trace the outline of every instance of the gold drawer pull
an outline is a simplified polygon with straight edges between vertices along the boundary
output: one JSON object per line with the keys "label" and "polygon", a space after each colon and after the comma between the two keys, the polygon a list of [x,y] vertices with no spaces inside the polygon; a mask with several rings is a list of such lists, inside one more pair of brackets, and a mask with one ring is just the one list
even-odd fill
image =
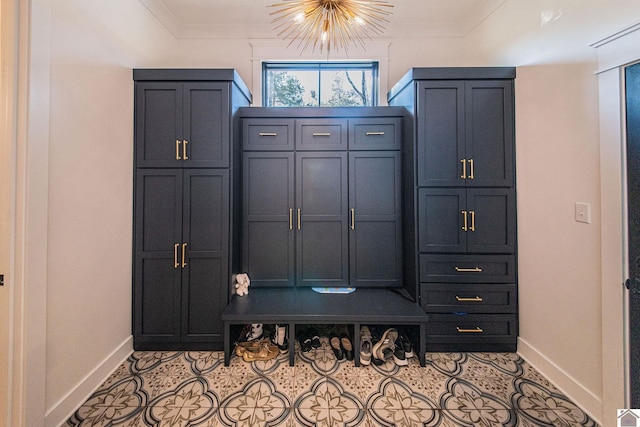
{"label": "gold drawer pull", "polygon": [[175,243],[174,246],[174,269],[177,269],[180,265],[179,261],[178,260],[178,250],[180,245],[179,243]]}
{"label": "gold drawer pull", "polygon": [[456,266],[455,268],[456,272],[481,272],[483,271],[482,268],[478,267],[470,268],[464,268],[458,267]]}
{"label": "gold drawer pull", "polygon": [[180,155],[180,146],[181,142],[180,140],[176,140],[176,160],[182,160],[181,156]]}
{"label": "gold drawer pull", "polygon": [[331,133],[329,132],[315,132],[312,134],[314,137],[319,136],[326,137],[330,137],[331,135]]}
{"label": "gold drawer pull", "polygon": [[187,146],[188,142],[187,140],[183,140],[183,160],[187,160],[189,159],[187,155]]}
{"label": "gold drawer pull", "polygon": [[355,210],[353,207],[351,210],[350,208],[351,214],[351,229],[354,230],[355,228]]}
{"label": "gold drawer pull", "polygon": [[476,329],[465,329],[458,327],[456,327],[458,333],[482,333],[485,331],[479,327],[474,328]]}
{"label": "gold drawer pull", "polygon": [[471,297],[459,297],[457,294],[455,297],[457,301],[462,302],[482,302],[483,300],[483,298],[479,296]]}
{"label": "gold drawer pull", "polygon": [[462,175],[459,177],[462,179],[467,179],[466,169],[467,170],[466,164],[467,160],[465,159],[460,160],[460,161],[462,164]]}
{"label": "gold drawer pull", "polygon": [[187,266],[185,256],[186,258],[186,251],[187,243],[183,243],[182,248],[182,263],[181,267],[184,268]]}
{"label": "gold drawer pull", "polygon": [[468,159],[468,160],[470,167],[470,172],[469,179],[474,179],[474,160],[472,159]]}
{"label": "gold drawer pull", "polygon": [[384,136],[385,134],[385,132],[383,131],[376,131],[374,132],[366,132],[366,136]]}
{"label": "gold drawer pull", "polygon": [[276,137],[278,135],[277,132],[260,132],[259,135],[261,137]]}

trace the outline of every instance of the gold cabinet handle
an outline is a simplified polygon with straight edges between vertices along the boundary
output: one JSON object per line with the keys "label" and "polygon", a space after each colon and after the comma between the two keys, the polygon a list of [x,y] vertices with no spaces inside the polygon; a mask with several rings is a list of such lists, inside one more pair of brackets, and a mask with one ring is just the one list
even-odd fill
{"label": "gold cabinet handle", "polygon": [[482,328],[478,327],[477,327],[474,329],[465,329],[458,327],[456,327],[458,333],[483,333],[484,331]]}
{"label": "gold cabinet handle", "polygon": [[474,179],[474,160],[472,159],[470,159],[468,160],[470,168],[470,172],[469,179]]}
{"label": "gold cabinet handle", "polygon": [[314,132],[312,135],[315,137],[330,137],[331,135],[331,133],[329,132]]}
{"label": "gold cabinet handle", "polygon": [[182,160],[180,156],[180,145],[181,141],[180,140],[176,140],[176,160]]}
{"label": "gold cabinet handle", "polygon": [[385,132],[383,131],[378,131],[374,132],[366,132],[366,136],[384,136]]}
{"label": "gold cabinet handle", "polygon": [[187,146],[188,142],[187,140],[183,140],[183,160],[188,160],[187,151]]}
{"label": "gold cabinet handle", "polygon": [[462,302],[482,302],[483,300],[483,298],[479,296],[471,297],[461,297],[457,295],[456,294],[455,298],[457,301]]}
{"label": "gold cabinet handle", "polygon": [[469,268],[465,268],[457,267],[456,265],[455,270],[457,272],[482,272],[483,270],[482,268],[478,267]]}
{"label": "gold cabinet handle", "polygon": [[469,211],[471,218],[471,222],[470,231],[475,232],[475,211]]}
{"label": "gold cabinet handle", "polygon": [[460,178],[465,179],[467,178],[466,171],[466,159],[462,159],[460,162],[462,163],[462,174],[460,177]]}
{"label": "gold cabinet handle", "polygon": [[293,209],[290,208],[289,211],[289,222],[290,230],[293,230]]}
{"label": "gold cabinet handle", "polygon": [[276,132],[260,132],[258,135],[261,137],[274,137],[278,135]]}
{"label": "gold cabinet handle", "polygon": [[297,209],[297,229],[300,230],[301,228],[301,209]]}
{"label": "gold cabinet handle", "polygon": [[355,228],[355,209],[353,208],[349,211],[351,211],[351,229],[354,230]]}
{"label": "gold cabinet handle", "polygon": [[182,268],[185,268],[187,264],[186,263],[185,256],[186,258],[186,251],[187,243],[183,243],[182,248]]}
{"label": "gold cabinet handle", "polygon": [[468,221],[468,212],[466,211],[461,211],[461,212],[463,216],[463,225],[461,228],[464,232],[468,231],[468,225],[467,227]]}
{"label": "gold cabinet handle", "polygon": [[175,243],[174,246],[174,269],[177,269],[180,265],[178,261],[178,249],[180,244],[179,243]]}

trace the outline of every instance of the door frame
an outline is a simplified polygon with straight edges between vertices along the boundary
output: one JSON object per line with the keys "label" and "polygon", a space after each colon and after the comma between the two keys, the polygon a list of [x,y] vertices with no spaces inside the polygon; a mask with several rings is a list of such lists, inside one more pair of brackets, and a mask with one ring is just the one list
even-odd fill
{"label": "door frame", "polygon": [[602,343],[602,412],[600,418],[605,425],[615,425],[616,409],[627,408],[629,404],[629,370],[628,317],[627,309],[628,295],[624,283],[628,273],[627,247],[628,243],[626,216],[627,207],[626,192],[626,130],[624,126],[624,68],[640,60],[640,24],[636,24],[590,45],[596,50],[598,57],[598,68],[595,73],[598,79],[599,93],[600,141],[601,237],[601,309],[602,325],[601,329]]}

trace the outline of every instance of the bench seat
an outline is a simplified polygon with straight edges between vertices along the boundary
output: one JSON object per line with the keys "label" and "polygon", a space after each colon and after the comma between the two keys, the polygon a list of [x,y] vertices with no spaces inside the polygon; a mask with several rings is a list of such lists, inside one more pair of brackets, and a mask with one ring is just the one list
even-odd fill
{"label": "bench seat", "polygon": [[230,333],[231,325],[247,324],[254,323],[288,325],[289,359],[290,365],[294,365],[295,339],[295,325],[332,324],[354,325],[353,343],[355,365],[360,366],[360,325],[417,325],[420,329],[417,351],[421,366],[425,366],[425,354],[426,350],[425,339],[427,316],[418,304],[389,289],[376,289],[360,288],[349,294],[328,294],[318,293],[309,288],[251,288],[249,294],[241,297],[235,295],[222,314],[225,335],[224,346],[225,367],[229,365],[232,348]]}

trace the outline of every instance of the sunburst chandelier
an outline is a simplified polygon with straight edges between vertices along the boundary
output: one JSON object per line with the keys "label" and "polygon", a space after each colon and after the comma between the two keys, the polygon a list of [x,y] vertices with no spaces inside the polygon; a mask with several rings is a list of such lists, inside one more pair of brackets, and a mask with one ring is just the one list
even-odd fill
{"label": "sunburst chandelier", "polygon": [[385,17],[393,13],[387,9],[394,6],[383,0],[282,0],[282,3],[274,4],[268,7],[277,8],[269,15],[277,15],[271,23],[278,24],[275,28],[279,32],[278,37],[291,40],[289,46],[298,40],[298,47],[304,52],[310,45],[314,52],[317,48],[322,52],[325,48],[328,54],[331,50],[337,51],[341,48],[347,51],[349,43],[364,48],[364,39],[371,39],[372,35],[380,35],[384,29],[383,24],[388,21]]}

